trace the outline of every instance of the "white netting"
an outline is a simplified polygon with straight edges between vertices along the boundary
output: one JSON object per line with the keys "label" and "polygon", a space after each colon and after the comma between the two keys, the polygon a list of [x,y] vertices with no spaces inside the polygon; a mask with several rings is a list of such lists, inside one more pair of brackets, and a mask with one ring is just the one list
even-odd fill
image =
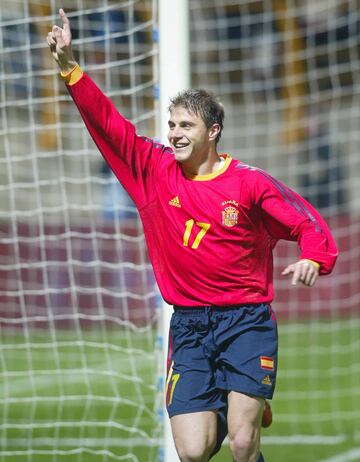
{"label": "white netting", "polygon": [[144,134],[154,136],[153,70],[154,52],[152,37],[154,26],[152,1],[64,1],[60,6],[51,1],[2,1],[0,8],[0,89],[1,93],[0,166],[0,316],[1,335],[0,356],[1,369],[0,392],[0,461],[62,461],[156,460],[161,426],[158,416],[157,384],[159,353],[156,347],[157,291],[146,252],[141,224],[133,205],[103,163],[61,81],[46,44],[46,34],[54,23],[59,22],[58,7],[62,6],[68,13],[72,26],[75,53],[82,65]]}

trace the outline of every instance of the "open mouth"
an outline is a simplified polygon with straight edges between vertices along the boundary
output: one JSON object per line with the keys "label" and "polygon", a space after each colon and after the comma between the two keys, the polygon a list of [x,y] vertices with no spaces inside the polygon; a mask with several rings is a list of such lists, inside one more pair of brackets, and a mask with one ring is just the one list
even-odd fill
{"label": "open mouth", "polygon": [[174,145],[174,148],[177,150],[183,149],[187,147],[188,147],[189,144],[182,144],[178,143]]}

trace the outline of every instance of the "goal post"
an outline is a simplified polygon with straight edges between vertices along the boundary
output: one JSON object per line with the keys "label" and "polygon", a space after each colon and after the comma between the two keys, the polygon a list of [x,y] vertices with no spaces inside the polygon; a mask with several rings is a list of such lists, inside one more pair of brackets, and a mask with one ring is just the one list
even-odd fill
{"label": "goal post", "polygon": [[[159,0],[159,96],[160,100],[159,109],[159,131],[161,142],[167,143],[168,126],[169,114],[168,110],[170,98],[174,97],[177,93],[190,87],[190,54],[189,13],[188,0],[179,0],[175,2],[170,2],[167,0]],[[170,422],[164,409],[165,420],[164,425],[164,461],[167,462],[178,460],[177,454],[173,441],[171,431]],[[172,308],[164,302],[162,320],[164,353],[163,360],[164,371],[167,363],[167,349],[170,320],[172,312]],[[163,376],[166,377],[166,370]],[[176,18],[176,20],[171,20],[171,18]]]}

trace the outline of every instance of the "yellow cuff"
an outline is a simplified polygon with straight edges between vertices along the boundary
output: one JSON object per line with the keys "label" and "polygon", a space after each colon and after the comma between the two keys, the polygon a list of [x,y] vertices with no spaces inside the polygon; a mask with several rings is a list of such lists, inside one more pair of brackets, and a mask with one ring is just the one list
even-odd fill
{"label": "yellow cuff", "polygon": [[303,259],[311,263],[319,270],[321,265],[317,262],[314,261],[310,259]]}
{"label": "yellow cuff", "polygon": [[69,71],[65,73],[61,72],[60,77],[64,80],[67,85],[73,85],[79,81],[83,75],[83,71],[77,63],[74,68]]}

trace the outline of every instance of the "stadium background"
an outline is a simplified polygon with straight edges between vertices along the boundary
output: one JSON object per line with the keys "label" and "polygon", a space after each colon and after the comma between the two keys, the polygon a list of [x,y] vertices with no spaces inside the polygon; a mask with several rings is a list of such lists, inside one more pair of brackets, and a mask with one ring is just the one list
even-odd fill
{"label": "stadium background", "polygon": [[[159,67],[158,40],[157,1],[64,0],[61,4],[51,0],[0,0],[0,373],[0,458],[1,462],[160,460],[162,443],[161,374],[160,303],[144,244],[142,230],[136,211],[101,160],[59,78],[44,40],[61,6],[69,13],[73,28],[75,53],[81,64],[145,136],[157,137]],[[266,460],[281,462],[360,461],[359,348],[360,344],[359,273],[360,226],[359,93],[359,52],[360,2],[351,0],[300,0],[248,1],[210,0],[206,2],[189,2],[192,85],[214,91],[225,105],[226,117],[221,150],[270,172],[309,199],[327,219],[340,247],[340,256],[335,272],[310,290],[289,287],[289,281],[280,279],[281,268],[298,253],[295,245],[280,244],[276,252],[276,308],[280,333],[280,372],[274,404],[275,423],[263,436]],[[216,461],[229,460],[226,446]]]}

